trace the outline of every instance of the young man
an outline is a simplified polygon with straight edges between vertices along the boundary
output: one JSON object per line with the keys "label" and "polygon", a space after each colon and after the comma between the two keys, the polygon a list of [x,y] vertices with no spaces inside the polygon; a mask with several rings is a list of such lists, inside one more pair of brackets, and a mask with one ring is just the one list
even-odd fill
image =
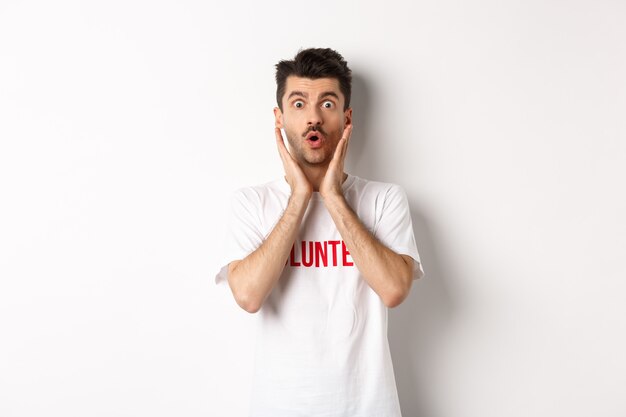
{"label": "young man", "polygon": [[[292,61],[281,61],[276,65],[277,105],[274,110],[276,142],[285,172],[284,178],[265,184],[238,190],[233,199],[230,241],[222,269],[216,277],[216,283],[227,282],[238,305],[250,313],[261,313],[250,416],[257,417],[333,416],[340,417],[400,417],[400,409],[387,337],[387,308],[399,305],[408,295],[413,280],[424,275],[415,242],[407,199],[402,189],[396,185],[367,180],[344,173],[344,163],[352,130],[351,72],[341,55],[330,49],[307,49],[299,52]],[[289,147],[285,146],[281,130],[285,132]]]}

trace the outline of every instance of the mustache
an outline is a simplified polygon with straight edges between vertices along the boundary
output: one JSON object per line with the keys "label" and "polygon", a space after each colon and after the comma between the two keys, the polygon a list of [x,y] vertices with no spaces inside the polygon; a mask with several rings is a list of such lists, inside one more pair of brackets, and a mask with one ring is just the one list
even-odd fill
{"label": "mustache", "polygon": [[320,132],[322,135],[327,136],[327,134],[324,129],[321,126],[315,125],[308,127],[307,129],[302,135],[303,138],[307,136],[308,133],[312,131],[316,132]]}

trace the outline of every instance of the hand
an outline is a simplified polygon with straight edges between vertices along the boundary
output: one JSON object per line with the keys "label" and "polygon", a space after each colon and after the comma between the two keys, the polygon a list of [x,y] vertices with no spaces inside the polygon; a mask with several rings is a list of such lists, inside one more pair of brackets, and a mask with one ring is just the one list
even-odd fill
{"label": "hand", "polygon": [[342,186],[344,179],[344,166],[348,145],[352,130],[352,124],[349,124],[344,130],[342,137],[339,141],[322,183],[320,185],[320,195],[324,198],[343,195]]}
{"label": "hand", "polygon": [[279,154],[281,158],[285,172],[285,177],[291,188],[292,194],[302,196],[309,198],[313,191],[312,187],[298,163],[291,155],[285,146],[283,137],[280,128],[276,127],[275,130],[276,138]]}

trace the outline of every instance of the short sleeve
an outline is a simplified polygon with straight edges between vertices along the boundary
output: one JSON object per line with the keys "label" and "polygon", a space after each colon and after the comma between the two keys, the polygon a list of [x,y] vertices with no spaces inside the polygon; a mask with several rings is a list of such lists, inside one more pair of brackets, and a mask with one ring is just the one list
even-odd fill
{"label": "short sleeve", "polygon": [[374,236],[386,246],[398,254],[407,255],[413,258],[414,262],[413,275],[414,280],[423,277],[424,273],[417,247],[414,235],[408,200],[405,192],[400,186],[393,184],[387,191],[384,198],[382,212],[373,230]]}
{"label": "short sleeve", "polygon": [[233,261],[243,259],[255,250],[262,244],[264,237],[261,228],[260,214],[259,211],[260,203],[259,196],[251,189],[241,189],[234,192],[231,198],[230,212],[229,216],[227,234],[225,238],[222,253],[222,257],[221,268],[215,277],[215,284],[227,283],[228,269],[228,264]]}

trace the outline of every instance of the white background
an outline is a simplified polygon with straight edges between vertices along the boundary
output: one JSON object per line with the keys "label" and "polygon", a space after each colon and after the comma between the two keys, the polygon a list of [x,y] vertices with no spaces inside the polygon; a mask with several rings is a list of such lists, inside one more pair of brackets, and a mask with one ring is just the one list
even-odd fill
{"label": "white background", "polygon": [[624,256],[626,245],[626,81],[626,4],[621,1],[434,1],[426,2],[254,1],[216,4],[198,1],[1,1],[0,15],[0,416],[246,416],[256,316],[245,313],[212,277],[218,271],[229,195],[237,187],[269,181],[283,175],[273,137],[274,63],[293,56],[301,47],[333,47],[345,56],[354,72],[353,102],[355,130],[349,152],[349,172],[363,177],[398,183],[407,191],[426,276],[414,284],[410,298],[390,312],[389,336],[404,417],[623,417],[626,413],[626,318]]}

